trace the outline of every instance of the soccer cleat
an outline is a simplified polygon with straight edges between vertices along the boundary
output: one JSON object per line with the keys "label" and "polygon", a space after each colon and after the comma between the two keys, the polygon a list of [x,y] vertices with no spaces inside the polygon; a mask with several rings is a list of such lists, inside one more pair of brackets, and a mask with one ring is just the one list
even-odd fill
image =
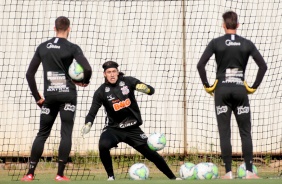
{"label": "soccer cleat", "polygon": [[25,175],[21,180],[22,181],[30,181],[34,180],[34,176],[31,174],[27,174],[29,175]]}
{"label": "soccer cleat", "polygon": [[225,174],[226,175],[219,177],[222,179],[233,179],[233,176],[231,171],[229,171],[229,172]]}
{"label": "soccer cleat", "polygon": [[242,178],[245,179],[262,179],[259,177],[254,173],[247,170],[246,172],[246,176]]}
{"label": "soccer cleat", "polygon": [[56,181],[70,181],[70,179],[65,176],[63,176],[57,175],[55,178]]}
{"label": "soccer cleat", "polygon": [[182,178],[178,178],[178,177],[174,180],[182,180]]}
{"label": "soccer cleat", "polygon": [[107,180],[108,181],[114,181],[115,180],[114,176],[109,176]]}

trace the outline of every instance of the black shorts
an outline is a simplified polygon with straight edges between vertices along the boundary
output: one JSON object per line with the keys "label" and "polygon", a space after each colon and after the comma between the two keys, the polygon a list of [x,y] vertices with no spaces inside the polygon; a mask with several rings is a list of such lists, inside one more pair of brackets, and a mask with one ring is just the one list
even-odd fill
{"label": "black shorts", "polygon": [[141,145],[146,144],[147,144],[147,140],[148,138],[145,134],[141,129],[140,127],[124,128],[125,129],[109,127],[105,127],[101,135],[100,139],[111,137],[112,137],[112,143],[113,147],[117,147],[117,144],[121,142],[122,142],[126,143],[134,148]]}

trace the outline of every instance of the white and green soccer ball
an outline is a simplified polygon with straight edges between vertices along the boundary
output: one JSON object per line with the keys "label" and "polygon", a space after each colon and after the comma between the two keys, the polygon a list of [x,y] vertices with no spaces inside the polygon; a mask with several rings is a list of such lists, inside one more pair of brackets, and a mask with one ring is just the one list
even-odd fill
{"label": "white and green soccer ball", "polygon": [[136,163],[132,165],[129,170],[129,174],[131,179],[136,180],[146,180],[149,176],[149,170],[145,164],[141,163]]}
{"label": "white and green soccer ball", "polygon": [[194,164],[190,162],[187,162],[182,165],[180,167],[179,173],[181,178],[187,180],[185,179],[190,180],[191,180],[195,179],[194,172],[195,164]]}
{"label": "white and green soccer ball", "polygon": [[152,133],[148,138],[147,143],[150,149],[154,151],[158,151],[163,149],[165,147],[166,143],[166,138],[164,134],[162,133]]}
{"label": "white and green soccer ball", "polygon": [[208,162],[208,164],[211,169],[213,174],[212,179],[214,179],[218,178],[219,175],[218,168],[214,163],[210,162]]}
{"label": "white and green soccer ball", "polygon": [[[237,169],[237,174],[239,178],[242,178],[246,176],[246,167],[245,163],[242,163]],[[252,167],[252,171],[250,172],[254,172],[252,173],[258,174],[258,170],[256,166],[253,164]]]}
{"label": "white and green soccer ball", "polygon": [[202,163],[197,164],[194,169],[194,175],[195,179],[201,179],[199,180],[209,179],[213,179],[214,176],[213,171],[211,166],[210,168],[210,164],[206,162],[202,162]]}
{"label": "white and green soccer ball", "polygon": [[84,70],[82,66],[74,60],[70,66],[69,65],[68,73],[71,78],[76,81],[82,81],[84,77]]}

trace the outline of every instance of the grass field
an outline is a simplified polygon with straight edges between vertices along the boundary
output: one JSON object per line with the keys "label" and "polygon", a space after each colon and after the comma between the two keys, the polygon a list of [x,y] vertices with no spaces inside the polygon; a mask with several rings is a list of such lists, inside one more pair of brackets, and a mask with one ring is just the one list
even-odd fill
{"label": "grass field", "polygon": [[[149,179],[141,181],[130,180],[127,172],[129,163],[124,167],[114,165],[116,176],[116,180],[111,182],[118,184],[161,184],[178,183],[201,184],[226,184],[224,183],[233,184],[245,184],[243,183],[250,184],[282,184],[282,176],[277,177],[281,171],[274,170],[267,166],[258,166],[259,176],[263,178],[259,180],[245,180],[241,179],[225,180],[216,179],[212,180],[191,180],[175,181],[167,179],[164,174],[159,171],[151,162],[146,162],[147,165],[150,171]],[[80,167],[72,165],[68,165],[67,169],[65,171],[66,176],[70,177],[71,181],[66,183],[93,184],[94,183],[101,184],[108,183],[106,174],[103,165],[99,164],[91,167]],[[6,166],[3,163],[0,168],[0,184],[23,183],[20,180],[27,171],[27,164],[26,163],[22,164],[14,164]],[[35,179],[32,183],[46,184],[47,183],[59,183],[54,180],[57,170],[57,166],[55,162],[39,162],[36,172]],[[170,164],[172,170],[178,178],[179,176],[179,167],[177,167],[172,164]],[[218,163],[219,173],[220,176],[224,174],[224,168]],[[233,169],[234,175],[236,172],[236,168],[234,165]]]}
{"label": "grass field", "polygon": [[[178,183],[201,184],[226,184],[224,183],[233,184],[282,184],[282,177],[263,177],[263,179],[255,180],[245,180],[241,179],[225,180],[216,179],[212,180],[186,180],[178,181],[170,180],[166,178],[162,175],[152,173],[149,178],[149,179],[141,181],[136,181],[128,179],[128,177],[122,177],[118,178],[114,181],[110,182],[117,184],[165,184]],[[109,184],[110,181],[106,181],[106,177],[103,173],[103,175],[98,175],[94,178],[88,178],[71,177],[71,181],[66,183],[73,184],[93,184],[97,183],[102,184]],[[37,174],[35,180],[31,183],[45,184],[59,183],[54,180],[55,175],[53,174],[57,171],[48,171],[45,173],[41,172]],[[0,170],[0,184],[25,183],[18,180],[23,176],[14,177],[16,176],[11,176],[11,174],[4,170]]]}

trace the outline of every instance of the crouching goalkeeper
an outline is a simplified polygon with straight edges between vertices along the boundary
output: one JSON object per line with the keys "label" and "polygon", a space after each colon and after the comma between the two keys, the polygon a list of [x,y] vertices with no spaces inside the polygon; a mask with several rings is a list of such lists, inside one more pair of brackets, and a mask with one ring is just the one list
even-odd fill
{"label": "crouching goalkeeper", "polygon": [[106,117],[105,126],[100,137],[99,144],[99,149],[100,157],[108,176],[108,180],[115,180],[111,156],[110,153],[110,149],[117,146],[118,143],[123,142],[131,146],[156,165],[158,169],[164,173],[169,179],[175,180],[177,179],[164,160],[157,152],[150,149],[147,144],[147,137],[140,127],[142,124],[142,120],[140,112],[134,93],[135,90],[150,95],[154,94],[154,88],[141,82],[137,79],[129,76],[124,76],[124,74],[118,70],[118,64],[113,61],[108,61],[103,64],[105,82],[95,91],[93,99],[92,105],[86,118],[84,127],[82,129],[82,135],[83,135],[89,132],[98,111],[101,106],[104,106],[106,113]]}

